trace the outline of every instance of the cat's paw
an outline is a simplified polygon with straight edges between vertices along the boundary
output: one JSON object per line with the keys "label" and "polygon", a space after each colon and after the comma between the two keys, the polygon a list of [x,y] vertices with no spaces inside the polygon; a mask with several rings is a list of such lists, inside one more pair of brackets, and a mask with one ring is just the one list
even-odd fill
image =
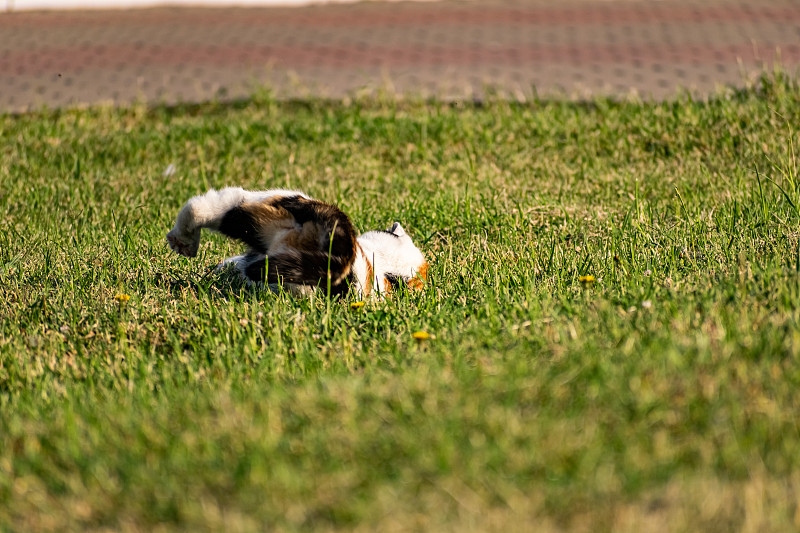
{"label": "cat's paw", "polygon": [[173,229],[167,235],[167,241],[171,249],[175,252],[186,257],[196,257],[199,248],[200,238],[199,240],[200,233],[199,231],[194,235],[189,236],[180,234],[179,230]]}

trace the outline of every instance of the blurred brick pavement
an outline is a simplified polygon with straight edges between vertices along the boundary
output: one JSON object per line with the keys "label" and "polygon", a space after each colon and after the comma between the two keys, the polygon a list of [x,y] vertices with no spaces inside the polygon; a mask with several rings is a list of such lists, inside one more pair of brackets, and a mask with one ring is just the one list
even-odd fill
{"label": "blurred brick pavement", "polygon": [[634,92],[647,99],[673,96],[680,86],[702,96],[722,85],[741,86],[779,57],[785,71],[795,74],[800,63],[800,0],[487,0],[444,0],[440,2],[331,4],[289,8],[160,8],[131,10],[0,13],[0,110],[6,111],[101,102],[162,101],[170,103],[244,97],[258,86],[269,86],[279,97],[339,97],[383,89],[408,94],[454,98],[479,98],[486,87],[493,87],[513,98],[558,94],[579,98],[595,94],[625,96]]}

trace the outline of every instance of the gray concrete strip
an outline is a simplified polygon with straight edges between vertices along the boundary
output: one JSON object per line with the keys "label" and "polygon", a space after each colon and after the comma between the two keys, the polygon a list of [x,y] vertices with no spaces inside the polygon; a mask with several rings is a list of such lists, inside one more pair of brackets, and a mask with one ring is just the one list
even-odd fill
{"label": "gray concrete strip", "polygon": [[553,95],[582,98],[600,94],[661,99],[685,88],[702,98],[723,86],[744,87],[763,71],[779,65],[792,75],[800,65],[800,0],[563,0],[557,3],[533,0],[444,1],[428,3],[411,2],[335,4],[294,7],[233,8],[159,8],[134,10],[13,12],[0,14],[0,110],[11,111],[103,103],[123,104],[137,101],[174,103],[245,97],[260,88],[268,88],[281,98],[317,96],[339,98],[381,90],[426,97],[477,98],[489,87],[513,98]]}

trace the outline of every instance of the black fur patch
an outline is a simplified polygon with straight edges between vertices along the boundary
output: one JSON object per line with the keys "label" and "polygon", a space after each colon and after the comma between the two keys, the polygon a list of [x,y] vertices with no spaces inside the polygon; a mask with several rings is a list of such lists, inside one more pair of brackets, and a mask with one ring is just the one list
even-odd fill
{"label": "black fur patch", "polygon": [[[311,281],[309,277],[314,278],[311,272],[320,266],[308,266],[306,271],[303,267],[298,268],[296,261],[286,261],[285,257],[278,256],[268,259],[261,259],[249,264],[245,270],[245,274],[250,281],[281,284],[290,283],[312,286],[323,293],[327,293],[327,276],[323,277],[316,276],[316,281]],[[331,283],[331,296],[339,296],[346,293],[355,282],[355,276],[352,271],[345,279],[338,283]],[[333,270],[333,264],[330,269]]]}
{"label": "black fur patch", "polygon": [[223,217],[219,227],[219,232],[231,238],[243,241],[253,249],[262,253],[266,252],[258,236],[258,223],[251,212],[238,206],[229,210]]}

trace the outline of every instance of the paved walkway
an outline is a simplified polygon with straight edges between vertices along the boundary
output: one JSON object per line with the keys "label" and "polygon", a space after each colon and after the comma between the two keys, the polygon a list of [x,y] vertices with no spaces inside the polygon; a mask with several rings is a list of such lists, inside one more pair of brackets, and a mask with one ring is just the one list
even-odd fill
{"label": "paved walkway", "polygon": [[800,66],[800,0],[444,0],[440,2],[375,2],[276,8],[166,8],[109,11],[25,12],[0,14],[0,110],[22,110],[45,105],[52,107],[89,103],[145,101],[186,102],[243,97],[259,86],[269,86],[278,96],[290,98],[312,95],[337,98],[380,89],[403,93],[450,98],[478,98],[488,86],[516,99],[556,93],[578,98],[595,94],[627,95],[634,92],[645,98],[668,98],[681,86],[702,96],[722,85],[741,86],[779,57],[784,69],[794,74]]}

